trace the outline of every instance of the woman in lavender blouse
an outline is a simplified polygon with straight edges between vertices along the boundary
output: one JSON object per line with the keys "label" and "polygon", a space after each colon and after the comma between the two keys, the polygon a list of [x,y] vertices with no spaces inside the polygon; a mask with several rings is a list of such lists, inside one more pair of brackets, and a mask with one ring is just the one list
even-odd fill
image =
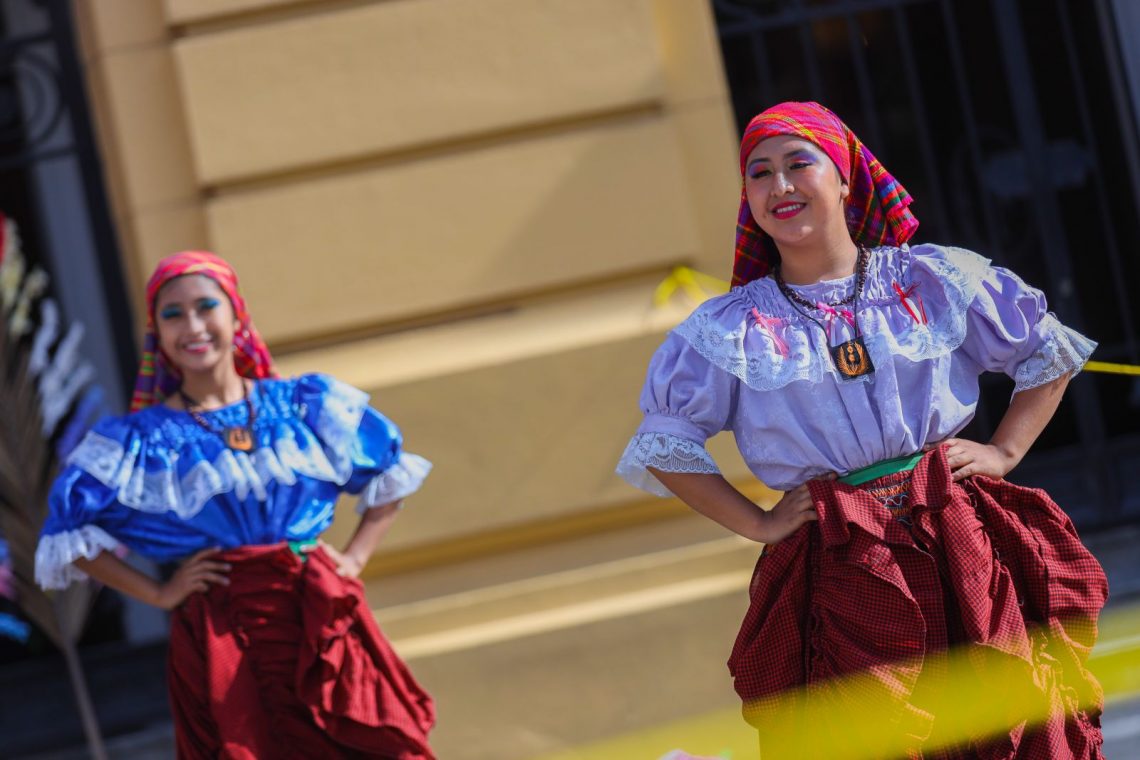
{"label": "woman in lavender blouse", "polygon": [[[1055,707],[1044,722],[1029,730],[1013,715],[1008,734],[956,737],[964,757],[1100,758],[1100,687],[1084,666],[1108,588],[1101,567],[1080,543],[1067,516],[1043,493],[1004,481],[1054,414],[1068,381],[1084,364],[1096,345],[1049,314],[1043,293],[973,252],[940,245],[907,245],[919,223],[909,211],[910,196],[834,113],[815,103],[782,103],[755,117],[745,132],[740,154],[743,183],[732,291],[704,303],[668,336],[651,361],[641,400],[645,417],[617,469],[632,484],[661,496],[675,495],[699,512],[743,536],[766,544],[751,587],[751,604],[729,662],[747,717],[761,731],[761,743],[825,741],[826,725],[797,725],[775,698],[788,689],[807,686],[836,711],[868,702],[885,710],[876,740],[893,753],[919,753],[945,727],[929,701],[944,673],[938,653],[952,646],[974,647],[1014,667],[1028,690]],[[707,438],[730,429],[751,472],[784,495],[770,511],[762,510],[724,479],[704,446]],[[956,437],[975,414],[981,372],[1003,372],[1015,380],[1014,398],[992,438],[984,443]],[[858,671],[869,677],[854,697],[841,678]],[[802,753],[800,745],[774,750]]]}

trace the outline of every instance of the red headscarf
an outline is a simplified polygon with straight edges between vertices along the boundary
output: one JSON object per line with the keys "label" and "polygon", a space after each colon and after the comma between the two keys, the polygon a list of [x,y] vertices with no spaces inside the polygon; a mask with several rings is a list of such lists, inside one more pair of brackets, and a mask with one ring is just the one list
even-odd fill
{"label": "red headscarf", "polygon": [[[754,118],[745,130],[740,149],[740,165],[743,178],[748,156],[762,140],[779,135],[795,135],[816,144],[832,159],[851,190],[846,205],[846,219],[852,238],[857,244],[871,247],[881,245],[899,245],[912,238],[919,222],[908,209],[912,199],[905,189],[879,162],[859,139],[832,111],[815,102],[785,102],[769,108]],[[767,275],[778,255],[775,243],[757,224],[748,205],[746,193],[742,190],[738,221],[732,285],[741,285]]]}
{"label": "red headscarf", "polygon": [[171,255],[159,262],[146,287],[147,325],[141,361],[131,405],[132,412],[160,403],[179,388],[182,379],[178,369],[162,352],[158,342],[154,316],[156,297],[161,288],[171,280],[184,275],[204,275],[215,281],[227,295],[241,327],[235,332],[233,346],[235,367],[239,375],[253,380],[276,376],[268,348],[253,326],[245,303],[239,291],[236,273],[227,262],[212,253],[200,251],[187,251]]}

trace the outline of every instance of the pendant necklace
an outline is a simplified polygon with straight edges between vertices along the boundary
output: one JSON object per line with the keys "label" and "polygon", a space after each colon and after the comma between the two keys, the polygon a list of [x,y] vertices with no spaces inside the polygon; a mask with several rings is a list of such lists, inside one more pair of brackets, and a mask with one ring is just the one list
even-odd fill
{"label": "pendant necklace", "polygon": [[208,431],[220,436],[229,448],[240,451],[248,452],[254,449],[254,440],[253,431],[256,415],[254,406],[244,379],[242,383],[243,393],[243,399],[247,408],[247,421],[245,425],[233,425],[220,428],[214,425],[197,409],[201,405],[179,388],[178,393],[187,411],[198,425]]}
{"label": "pendant necklace", "polygon": [[859,295],[865,282],[869,256],[867,249],[859,246],[856,268],[854,288],[851,294],[841,300],[823,305],[831,309],[852,303],[851,323],[854,331],[854,338],[836,345],[831,345],[831,333],[821,322],[809,314],[805,309],[817,310],[821,306],[812,303],[791,289],[783,279],[778,265],[772,272],[779,290],[797,312],[817,325],[824,332],[833,364],[843,378],[852,379],[873,373],[874,368],[859,327],[858,306]]}

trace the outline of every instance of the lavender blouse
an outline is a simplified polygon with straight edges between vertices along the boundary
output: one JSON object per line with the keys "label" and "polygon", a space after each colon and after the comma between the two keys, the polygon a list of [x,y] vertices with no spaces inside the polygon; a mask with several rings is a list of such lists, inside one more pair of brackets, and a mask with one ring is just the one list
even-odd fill
{"label": "lavender blouse", "polygon": [[[864,289],[859,298],[857,321],[876,371],[856,379],[842,378],[834,366],[827,346],[845,341],[854,335],[849,319],[841,313],[811,312],[818,325],[796,310],[767,276],[705,302],[669,334],[652,359],[640,401],[645,417],[618,464],[617,472],[634,485],[660,496],[671,495],[645,468],[671,472],[715,473],[719,470],[704,446],[707,439],[722,430],[732,430],[744,461],[762,483],[781,491],[832,471],[844,474],[882,460],[916,453],[925,444],[957,434],[973,417],[979,395],[980,373],[1001,371],[1015,380],[1015,393],[1081,370],[1096,344],[1058,321],[1047,309],[1044,295],[1010,271],[964,249],[926,244],[872,250]],[[834,303],[851,292],[852,276],[794,289],[811,302]]]}

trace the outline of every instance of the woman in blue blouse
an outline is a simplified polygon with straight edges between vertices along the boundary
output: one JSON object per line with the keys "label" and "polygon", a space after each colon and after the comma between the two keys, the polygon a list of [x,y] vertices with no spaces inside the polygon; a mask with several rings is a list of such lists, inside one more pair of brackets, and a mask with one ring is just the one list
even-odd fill
{"label": "woman in blue blouse", "polygon": [[[131,415],[101,420],[75,451],[54,485],[36,559],[37,581],[46,588],[60,588],[86,575],[144,602],[172,611],[169,680],[180,757],[432,757],[425,737],[434,720],[434,706],[384,639],[372,617],[356,577],[394,519],[403,499],[418,489],[431,467],[425,459],[402,451],[399,428],[369,406],[367,394],[324,375],[276,379],[268,351],[252,324],[230,265],[205,252],[184,252],[163,259],[147,285],[148,331]],[[341,552],[317,539],[333,520],[335,501],[342,492],[359,496],[360,523]],[[158,562],[181,562],[165,583],[133,569],[114,553],[122,545]]]}

